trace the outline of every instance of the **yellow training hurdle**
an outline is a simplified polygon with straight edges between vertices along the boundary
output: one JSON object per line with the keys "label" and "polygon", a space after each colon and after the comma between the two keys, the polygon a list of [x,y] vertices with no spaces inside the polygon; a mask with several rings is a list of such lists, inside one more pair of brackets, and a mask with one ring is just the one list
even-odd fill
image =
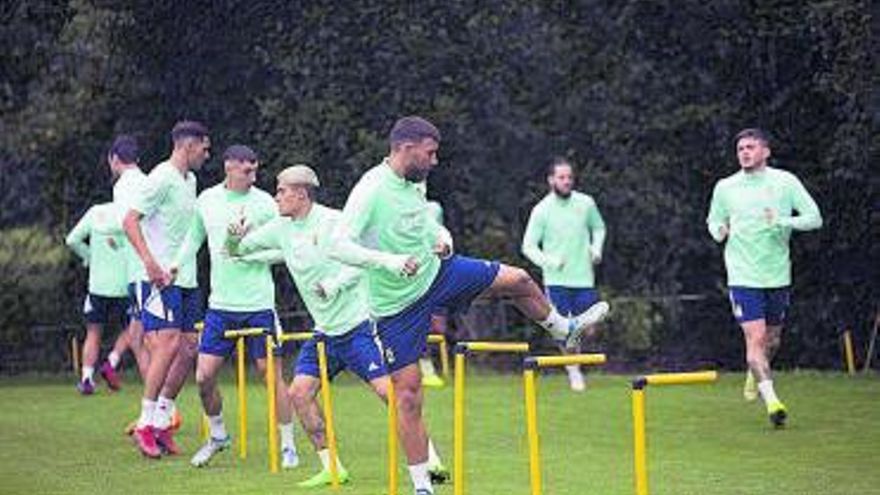
{"label": "yellow training hurdle", "polygon": [[718,373],[714,371],[701,371],[699,372],[654,374],[639,377],[633,380],[632,385],[633,428],[634,442],[634,467],[635,489],[636,495],[648,495],[647,449],[646,426],[645,389],[648,384],[656,386],[667,385],[698,384],[716,382]]}
{"label": "yellow training hurdle", "polygon": [[530,485],[532,495],[540,495],[542,491],[542,483],[540,453],[537,420],[536,378],[538,369],[546,367],[558,367],[572,364],[593,365],[600,365],[606,363],[606,356],[602,354],[573,354],[571,355],[549,356],[537,356],[527,357],[524,361],[523,377],[525,398],[526,416],[526,425],[529,447]]}

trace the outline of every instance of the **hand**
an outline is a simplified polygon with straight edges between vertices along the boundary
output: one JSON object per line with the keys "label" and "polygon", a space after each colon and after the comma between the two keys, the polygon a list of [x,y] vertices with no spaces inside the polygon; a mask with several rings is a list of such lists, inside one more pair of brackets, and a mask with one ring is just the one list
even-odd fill
{"label": "hand", "polygon": [[172,276],[153,260],[149,260],[148,262],[145,262],[145,268],[149,281],[158,288],[162,288],[171,284]]}
{"label": "hand", "polygon": [[247,220],[242,211],[242,214],[238,219],[229,224],[227,230],[230,237],[234,237],[240,240],[242,238],[247,234],[250,229],[250,225],[247,222]]}
{"label": "hand", "polygon": [[723,223],[719,228],[719,232],[720,240],[724,240],[729,235],[730,231],[729,223]]}
{"label": "hand", "polygon": [[774,209],[766,207],[763,211],[764,218],[769,226],[773,226],[776,222],[776,213]]}
{"label": "hand", "polygon": [[331,298],[329,293],[322,284],[319,282],[313,286],[313,293],[321,299],[325,301],[329,300]]}
{"label": "hand", "polygon": [[452,247],[443,241],[438,239],[433,247],[433,251],[436,255],[442,259],[448,259],[452,254]]}
{"label": "hand", "polygon": [[420,267],[418,260],[413,256],[409,256],[406,260],[403,266],[400,271],[403,276],[407,277],[411,277],[417,274]]}

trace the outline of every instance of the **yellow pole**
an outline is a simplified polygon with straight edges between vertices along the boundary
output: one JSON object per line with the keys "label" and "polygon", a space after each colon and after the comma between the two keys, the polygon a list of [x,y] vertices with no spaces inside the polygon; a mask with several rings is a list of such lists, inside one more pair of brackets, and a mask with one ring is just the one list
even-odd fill
{"label": "yellow pole", "polygon": [[388,495],[397,495],[398,488],[397,471],[397,459],[398,455],[397,450],[397,401],[393,379],[389,383],[387,396],[388,402],[388,478]]}
{"label": "yellow pole", "polygon": [[337,462],[337,449],[333,417],[333,413],[328,372],[328,367],[326,353],[326,345],[324,339],[320,337],[316,341],[319,364],[322,398],[325,417],[325,429],[330,457],[329,466],[331,478],[331,485],[334,490],[338,490],[340,486],[339,479]]}
{"label": "yellow pole", "polygon": [[454,389],[454,441],[453,464],[453,485],[454,495],[463,495],[464,491],[464,392],[465,381],[464,377],[465,373],[465,348],[458,346],[455,352]]}
{"label": "yellow pole", "polygon": [[534,366],[524,370],[523,374],[524,380],[525,403],[526,411],[527,433],[529,445],[529,464],[531,495],[540,495],[542,491],[542,487],[538,431],[537,424],[536,378],[536,374]]}
{"label": "yellow pole", "polygon": [[855,363],[851,330],[846,330],[843,334],[844,342],[845,356],[848,373],[850,375],[855,375]]}
{"label": "yellow pole", "polygon": [[276,386],[277,379],[276,375],[274,349],[273,340],[271,336],[265,334],[266,364],[267,403],[268,409],[268,432],[269,454],[269,469],[271,473],[278,473],[279,469],[278,435],[277,430],[277,401],[276,397],[277,393]]}
{"label": "yellow pole", "polygon": [[637,381],[633,385],[632,397],[633,419],[634,451],[635,489],[636,495],[648,495],[647,464],[646,426],[645,409],[645,395],[644,384]]}
{"label": "yellow pole", "polygon": [[444,378],[448,379],[450,371],[448,351],[448,347],[445,338],[440,341],[439,345],[439,349],[441,362],[441,367]]}
{"label": "yellow pole", "polygon": [[237,379],[237,384],[239,416],[239,436],[240,458],[244,460],[247,456],[247,416],[246,393],[245,354],[245,344],[243,336],[236,339]]}
{"label": "yellow pole", "polygon": [[572,364],[595,365],[603,364],[607,361],[605,354],[571,354],[569,355],[543,356],[537,356],[533,358],[539,367],[558,367]]}
{"label": "yellow pole", "polygon": [[80,375],[80,354],[77,336],[74,334],[71,338],[71,356],[73,372],[78,378]]}
{"label": "yellow pole", "polygon": [[716,371],[701,371],[697,372],[652,374],[645,376],[646,383],[652,385],[674,385],[689,384],[708,383],[716,381],[718,376]]}
{"label": "yellow pole", "polygon": [[529,344],[522,342],[464,342],[459,344],[467,348],[467,350],[475,352],[501,352],[524,353],[529,352]]}
{"label": "yellow pole", "polygon": [[202,441],[207,441],[210,436],[210,430],[208,416],[203,413],[200,420],[199,425],[199,436]]}

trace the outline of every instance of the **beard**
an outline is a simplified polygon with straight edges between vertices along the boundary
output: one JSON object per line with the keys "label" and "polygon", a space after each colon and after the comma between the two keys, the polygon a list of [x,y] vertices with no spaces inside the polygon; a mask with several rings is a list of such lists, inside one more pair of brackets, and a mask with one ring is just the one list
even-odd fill
{"label": "beard", "polygon": [[552,186],[552,192],[557,196],[563,199],[568,199],[571,195],[571,190],[569,189],[570,190],[564,192],[555,186]]}
{"label": "beard", "polygon": [[416,183],[424,182],[427,178],[431,169],[422,169],[413,165],[408,168],[404,174],[404,178],[409,182]]}

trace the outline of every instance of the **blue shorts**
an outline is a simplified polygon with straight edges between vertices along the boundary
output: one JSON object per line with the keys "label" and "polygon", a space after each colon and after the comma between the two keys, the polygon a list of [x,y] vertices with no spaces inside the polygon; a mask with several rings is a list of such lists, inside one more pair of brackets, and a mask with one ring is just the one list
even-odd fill
{"label": "blue shorts", "polygon": [[128,300],[124,297],[114,297],[102,296],[89,293],[86,295],[83,307],[83,312],[86,322],[92,324],[96,324],[107,325],[111,323],[111,318],[115,315],[122,322],[123,326],[127,326],[128,320]]}
{"label": "blue shorts", "polygon": [[[371,322],[367,320],[363,322],[347,334],[340,336],[324,336],[328,367],[328,375],[330,380],[343,370],[347,368],[367,382],[388,374],[379,345],[374,336]],[[308,375],[316,378],[320,378],[316,340],[312,339],[305,342],[301,348],[293,370],[295,375]]]}
{"label": "blue shorts", "polygon": [[196,332],[195,325],[201,319],[202,311],[202,305],[201,294],[198,288],[183,288],[173,285],[158,289],[154,288],[152,283],[141,281],[138,288],[137,300],[145,332],[173,328],[177,328],[185,332]]}
{"label": "blue shorts", "polygon": [[734,316],[737,322],[741,323],[764,319],[767,325],[778,326],[784,323],[787,311],[790,304],[790,291],[788,287],[769,289],[763,289],[739,287],[729,287],[729,296]]}
{"label": "blue shorts", "polygon": [[376,322],[379,336],[389,371],[394,372],[416,362],[426,349],[427,339],[431,324],[431,315],[443,307],[451,312],[466,309],[472,301],[493,283],[500,268],[500,263],[455,255],[450,258],[442,261],[441,268],[431,286],[425,294],[396,315],[381,318]]}
{"label": "blue shorts", "polygon": [[[209,308],[205,314],[204,327],[200,340],[199,353],[223,357],[229,357],[235,348],[237,340],[224,338],[224,331],[250,328],[263,328],[267,334],[274,333],[278,323],[275,311],[270,309],[251,312],[242,312],[219,310]],[[266,335],[244,337],[248,356],[253,360],[266,358]],[[281,347],[277,347],[274,355],[281,355]]]}
{"label": "blue shorts", "polygon": [[598,294],[596,290],[592,288],[577,288],[558,286],[546,286],[545,291],[548,298],[560,315],[568,317],[578,315],[584,312],[599,301]]}

